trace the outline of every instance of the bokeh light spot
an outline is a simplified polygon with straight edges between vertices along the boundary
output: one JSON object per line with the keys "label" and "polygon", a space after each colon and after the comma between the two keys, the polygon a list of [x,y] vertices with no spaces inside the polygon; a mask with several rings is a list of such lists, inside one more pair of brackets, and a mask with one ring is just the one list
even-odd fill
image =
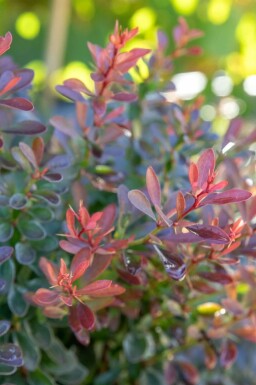
{"label": "bokeh light spot", "polygon": [[211,87],[214,94],[221,97],[226,96],[227,96],[232,92],[233,88],[233,83],[231,77],[224,73],[217,73],[213,80],[212,81]]}
{"label": "bokeh light spot", "polygon": [[256,19],[255,15],[250,13],[245,13],[241,18],[237,26],[236,31],[236,37],[240,44],[245,45],[251,44],[252,41],[256,42]]}
{"label": "bokeh light spot", "polygon": [[74,7],[79,17],[85,20],[91,20],[93,17],[95,13],[95,6],[92,0],[74,0]]}
{"label": "bokeh light spot", "polygon": [[156,16],[154,12],[151,8],[145,7],[137,10],[133,15],[130,20],[130,24],[131,28],[139,27],[140,32],[145,32],[152,28],[154,25],[156,20]]}
{"label": "bokeh light spot", "polygon": [[121,2],[118,0],[112,0],[110,6],[113,13],[119,15],[124,14],[129,11],[130,7],[130,0],[122,0]]}
{"label": "bokeh light spot", "polygon": [[17,32],[22,38],[30,40],[36,38],[40,31],[40,21],[38,17],[35,13],[31,12],[25,12],[18,16],[18,17],[16,21],[15,26]]}
{"label": "bokeh light spot", "polygon": [[75,78],[80,80],[85,83],[85,84],[89,89],[93,90],[94,83],[90,76],[90,75],[92,71],[82,62],[78,61],[74,61],[69,63],[66,67],[58,69],[51,74],[50,81],[50,86],[54,92],[56,86],[61,84],[66,80],[71,78]]}
{"label": "bokeh light spot", "polygon": [[226,22],[230,14],[232,2],[232,0],[211,0],[209,3],[207,13],[209,21],[213,24],[217,25],[222,24]]}
{"label": "bokeh light spot", "polygon": [[198,5],[198,0],[170,0],[170,1],[174,8],[177,13],[183,15],[189,15],[194,13]]}
{"label": "bokeh light spot", "polygon": [[40,60],[35,60],[26,64],[26,68],[30,69],[34,71],[33,86],[37,88],[41,88],[44,86],[46,77],[46,66],[44,62]]}

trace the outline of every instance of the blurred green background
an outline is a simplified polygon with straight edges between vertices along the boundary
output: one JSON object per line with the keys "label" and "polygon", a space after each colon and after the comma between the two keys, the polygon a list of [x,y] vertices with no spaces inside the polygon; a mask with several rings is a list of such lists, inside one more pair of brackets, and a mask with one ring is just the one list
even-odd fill
{"label": "blurred green background", "polygon": [[179,60],[175,68],[175,73],[194,72],[203,74],[207,76],[202,82],[202,88],[209,104],[207,115],[209,120],[214,113],[210,106],[217,102],[231,118],[239,114],[255,115],[256,79],[256,0],[88,0],[0,0],[0,32],[2,36],[8,30],[12,32],[14,40],[10,53],[18,64],[34,69],[36,73],[35,81],[38,91],[48,83],[52,89],[66,78],[77,77],[90,83],[91,58],[86,45],[87,40],[102,46],[106,43],[117,18],[123,27],[139,27],[140,32],[133,42],[135,46],[155,48],[156,42],[156,32],[159,27],[170,36],[170,50],[172,45],[172,29],[177,23],[179,15],[184,16],[191,27],[204,30],[204,37],[195,42],[203,47],[204,53],[200,56]]}

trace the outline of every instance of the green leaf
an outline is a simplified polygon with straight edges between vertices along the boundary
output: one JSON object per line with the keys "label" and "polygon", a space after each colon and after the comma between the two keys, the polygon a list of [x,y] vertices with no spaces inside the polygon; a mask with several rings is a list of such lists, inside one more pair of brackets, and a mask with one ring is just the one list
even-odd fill
{"label": "green leaf", "polygon": [[53,379],[41,371],[42,370],[37,369],[37,370],[29,374],[28,379],[28,384],[31,385],[55,385],[55,383]]}
{"label": "green leaf", "polygon": [[12,238],[14,231],[14,230],[13,226],[9,223],[2,222],[1,224],[0,222],[0,242],[5,242]]}
{"label": "green leaf", "polygon": [[44,240],[40,240],[36,242],[32,242],[33,246],[34,247],[41,252],[50,252],[54,250],[58,247],[59,243],[57,238],[53,236],[49,235],[44,238]]}
{"label": "green leaf", "polygon": [[48,222],[52,220],[54,216],[54,214],[52,210],[50,208],[41,206],[34,206],[34,207],[30,209],[29,214],[33,216],[36,219],[42,222]]}
{"label": "green leaf", "polygon": [[149,358],[153,356],[155,352],[155,344],[151,334],[144,334],[137,332],[133,332],[135,333],[129,333],[125,338],[123,342],[123,346],[125,354],[128,360],[132,363],[136,363],[144,360]]}
{"label": "green leaf", "polygon": [[6,283],[3,293],[8,293],[14,281],[15,277],[15,265],[13,261],[11,259],[0,265],[0,277],[2,280],[3,278]]}
{"label": "green leaf", "polygon": [[48,349],[52,342],[53,338],[53,333],[50,327],[47,323],[43,324],[39,324],[37,320],[36,322],[31,323],[31,330],[34,338],[37,342],[38,346],[43,349]]}
{"label": "green leaf", "polygon": [[163,376],[161,372],[160,372],[154,368],[152,368],[148,367],[145,371],[144,370],[141,376],[140,375],[139,385],[165,385],[166,383]]}
{"label": "green leaf", "polygon": [[35,221],[34,220],[30,220],[26,217],[20,217],[18,221],[17,226],[21,234],[30,240],[40,240],[44,239],[46,235],[45,231],[42,226]]}
{"label": "green leaf", "polygon": [[58,381],[65,385],[76,385],[81,384],[81,383],[85,378],[88,374],[88,369],[80,364],[78,364],[69,372],[58,376]]}
{"label": "green leaf", "polygon": [[0,364],[0,376],[2,375],[4,376],[11,375],[15,373],[17,369],[16,367],[9,366],[2,364]]}
{"label": "green leaf", "polygon": [[28,201],[27,197],[23,194],[19,193],[13,194],[9,201],[9,205],[14,209],[19,210],[24,208],[25,207],[26,207]]}
{"label": "green leaf", "polygon": [[25,265],[29,265],[34,262],[34,261],[36,257],[36,253],[34,249],[27,243],[20,243],[20,242],[15,245],[15,253],[17,261],[21,264]]}
{"label": "green leaf", "polygon": [[36,193],[33,193],[33,196],[41,200],[45,201],[52,206],[58,206],[60,203],[60,196],[56,193],[54,191],[46,190],[37,190]]}
{"label": "green leaf", "polygon": [[23,154],[19,148],[20,147],[13,147],[11,150],[12,155],[13,157],[16,161],[22,168],[23,169],[29,174],[33,173],[32,172],[32,169],[30,164],[26,157]]}
{"label": "green leaf", "polygon": [[29,305],[28,304],[25,300],[21,292],[16,285],[12,285],[9,291],[7,299],[8,305],[13,314],[19,317],[23,317],[27,313]]}
{"label": "green leaf", "polygon": [[24,367],[30,371],[34,371],[37,367],[40,360],[40,353],[38,348],[30,333],[27,329],[24,328],[21,332],[15,332],[14,336],[18,343],[22,351],[24,360]]}
{"label": "green leaf", "polygon": [[114,383],[115,381],[118,377],[121,371],[122,370],[118,367],[115,367],[110,370],[99,375],[95,378],[94,383],[96,385],[106,385]]}

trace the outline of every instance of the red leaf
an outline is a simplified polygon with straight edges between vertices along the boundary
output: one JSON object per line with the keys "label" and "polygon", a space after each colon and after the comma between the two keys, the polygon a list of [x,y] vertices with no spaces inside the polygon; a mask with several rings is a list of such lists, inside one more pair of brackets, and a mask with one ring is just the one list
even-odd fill
{"label": "red leaf", "polygon": [[246,200],[250,198],[252,195],[251,193],[245,190],[239,189],[234,188],[220,193],[212,193],[207,196],[200,204],[200,206],[203,206],[209,204],[218,204],[223,205],[221,204],[236,203],[241,202]]}
{"label": "red leaf", "polygon": [[78,313],[78,317],[80,321],[81,326],[87,330],[91,330],[94,328],[95,324],[96,321],[95,316],[91,309],[87,306],[83,304],[79,303],[77,306]]}
{"label": "red leaf", "polygon": [[155,173],[154,169],[150,166],[151,167],[148,167],[146,174],[146,184],[148,193],[153,204],[153,205],[157,205],[160,206],[161,204],[161,189],[159,181],[157,176]]}
{"label": "red leaf", "polygon": [[202,281],[196,280],[198,281],[193,281],[192,284],[193,288],[198,291],[207,294],[212,294],[216,292],[216,289],[215,289],[204,282]]}
{"label": "red leaf", "polygon": [[102,272],[106,270],[106,269],[109,265],[111,261],[113,256],[111,255],[100,255],[96,254],[93,259],[92,263],[91,264],[86,271],[82,279],[83,282],[89,282],[93,280],[99,276]]}
{"label": "red leaf", "polygon": [[68,271],[66,263],[62,257],[60,260],[60,267],[59,272],[61,275],[65,275],[68,274]]}
{"label": "red leaf", "polygon": [[126,52],[122,53],[117,56],[115,68],[123,73],[127,72],[131,68],[136,65],[137,61],[144,56],[150,52],[150,50],[148,49],[139,48],[137,49],[135,48],[128,52]]}
{"label": "red leaf", "polygon": [[47,305],[53,305],[59,302],[59,294],[55,291],[42,288],[37,290],[34,296],[34,300],[35,300],[37,304],[46,306]]}
{"label": "red leaf", "polygon": [[134,275],[128,272],[123,270],[117,269],[118,273],[122,279],[129,283],[129,284],[134,285],[141,285],[142,281],[141,277],[138,275]]}
{"label": "red leaf", "polygon": [[196,188],[198,180],[198,169],[196,164],[192,162],[191,163],[189,169],[189,180],[192,187],[192,189]]}
{"label": "red leaf", "polygon": [[233,364],[235,361],[237,357],[237,348],[235,344],[231,341],[227,341],[222,345],[220,358],[220,362],[222,366],[226,369],[230,368]]}
{"label": "red leaf", "polygon": [[86,228],[89,220],[90,218],[90,216],[87,209],[82,205],[80,205],[79,212],[79,220],[83,228]]}
{"label": "red leaf", "polygon": [[182,375],[189,384],[193,385],[197,385],[199,381],[199,375],[197,370],[190,362],[182,361],[178,361],[177,363],[181,371]]}
{"label": "red leaf", "polygon": [[129,93],[125,92],[120,92],[112,95],[111,99],[118,101],[130,102],[134,102],[138,98],[136,94]]}
{"label": "red leaf", "polygon": [[73,296],[71,295],[66,295],[68,296],[62,295],[60,295],[60,298],[62,302],[66,305],[70,307],[72,307],[73,303]]}
{"label": "red leaf", "polygon": [[212,240],[212,243],[218,244],[222,244],[229,243],[230,239],[228,235],[225,231],[220,228],[216,226],[206,225],[202,225],[198,224],[196,225],[188,226],[187,229],[203,238],[208,240]]}
{"label": "red leaf", "polygon": [[207,368],[211,370],[214,369],[217,363],[217,358],[215,353],[213,349],[207,345],[206,347],[205,345],[205,364]]}
{"label": "red leaf", "polygon": [[76,234],[75,221],[75,216],[73,210],[70,208],[69,208],[66,213],[66,221],[67,227],[69,231],[70,235],[76,237],[77,233]]}
{"label": "red leaf", "polygon": [[46,317],[52,318],[55,319],[59,319],[63,318],[66,314],[66,310],[65,310],[62,308],[55,306],[48,306],[44,308],[43,313]]}
{"label": "red leaf", "polygon": [[113,284],[112,281],[108,280],[100,280],[92,283],[82,289],[78,290],[77,293],[79,295],[87,295],[91,297],[106,297],[118,295],[125,293],[125,289],[117,284]]}
{"label": "red leaf", "polygon": [[224,188],[228,185],[228,181],[225,180],[220,182],[216,184],[214,184],[214,185],[210,187],[210,191],[212,192],[218,190],[220,190]]}
{"label": "red leaf", "polygon": [[74,244],[70,242],[65,240],[61,240],[59,243],[59,246],[64,250],[68,252],[68,253],[75,254],[79,251],[84,247],[84,245]]}
{"label": "red leaf", "polygon": [[178,191],[176,199],[176,204],[177,214],[178,220],[181,216],[182,218],[182,215],[185,209],[186,204],[185,201],[184,197],[181,191]]}
{"label": "red leaf", "polygon": [[42,137],[38,137],[34,139],[32,143],[32,148],[36,159],[37,165],[40,165],[43,158],[44,150],[44,141]]}
{"label": "red leaf", "polygon": [[39,261],[39,263],[40,269],[41,269],[51,285],[53,285],[53,286],[57,284],[58,269],[57,268],[52,262],[48,260],[44,257],[41,257]]}
{"label": "red leaf", "polygon": [[34,108],[33,104],[28,100],[24,98],[18,97],[14,98],[13,98],[2,100],[0,100],[0,104],[5,106],[11,108],[17,109],[25,111],[32,111]]}
{"label": "red leaf", "polygon": [[89,248],[83,248],[75,255],[71,263],[71,265],[70,269],[72,276],[72,282],[73,282],[82,276],[85,272],[89,266],[91,262],[91,252]]}
{"label": "red leaf", "polygon": [[7,32],[3,38],[1,35],[0,40],[0,55],[1,55],[9,49],[11,45],[12,41],[12,34],[9,32]]}
{"label": "red leaf", "polygon": [[95,221],[99,222],[97,223],[100,229],[100,231],[98,231],[98,235],[109,233],[113,228],[113,224],[115,220],[116,214],[116,208],[114,204],[110,204],[101,212],[97,214],[100,214],[100,217]]}
{"label": "red leaf", "polygon": [[209,177],[211,177],[214,171],[215,165],[215,155],[213,150],[211,149],[206,149],[201,155],[197,163],[198,173],[198,187],[200,188],[204,188],[206,183],[207,183]]}
{"label": "red leaf", "polygon": [[226,273],[222,272],[202,272],[198,274],[201,276],[201,277],[210,281],[225,285],[228,284],[233,283],[233,280],[231,276]]}
{"label": "red leaf", "polygon": [[131,203],[139,210],[150,217],[154,220],[156,220],[156,218],[152,210],[151,205],[148,199],[144,193],[142,191],[138,190],[132,190],[128,192],[128,197]]}

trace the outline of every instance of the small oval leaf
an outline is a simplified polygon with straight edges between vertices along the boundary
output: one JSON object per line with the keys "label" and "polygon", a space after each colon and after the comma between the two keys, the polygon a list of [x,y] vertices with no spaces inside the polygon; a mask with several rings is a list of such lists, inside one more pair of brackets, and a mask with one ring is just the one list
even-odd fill
{"label": "small oval leaf", "polygon": [[139,210],[150,217],[154,220],[156,220],[156,218],[152,210],[151,205],[148,199],[144,193],[142,191],[138,190],[132,190],[128,192],[128,197],[131,203]]}
{"label": "small oval leaf", "polygon": [[16,193],[11,197],[9,201],[9,205],[14,209],[18,210],[22,209],[27,206],[28,199],[25,195],[20,193]]}

